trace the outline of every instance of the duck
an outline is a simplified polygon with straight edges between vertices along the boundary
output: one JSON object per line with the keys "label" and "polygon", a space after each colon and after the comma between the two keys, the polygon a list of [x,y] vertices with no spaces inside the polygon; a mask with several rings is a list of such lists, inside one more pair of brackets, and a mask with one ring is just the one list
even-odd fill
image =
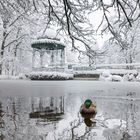
{"label": "duck", "polygon": [[96,105],[89,99],[85,100],[84,104],[81,105],[80,109],[80,113],[81,115],[84,119],[89,118],[94,118],[97,113],[96,109]]}

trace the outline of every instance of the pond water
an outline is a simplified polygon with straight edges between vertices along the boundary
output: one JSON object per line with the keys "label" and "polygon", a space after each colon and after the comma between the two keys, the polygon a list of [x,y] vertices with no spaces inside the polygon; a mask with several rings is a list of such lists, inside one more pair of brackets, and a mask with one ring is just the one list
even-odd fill
{"label": "pond water", "polygon": [[[139,90],[140,85],[137,83],[105,83],[86,81],[70,81],[64,82],[60,81],[48,82],[40,82],[38,81],[34,82],[18,81],[14,82],[1,81],[0,84],[0,140],[140,140],[140,101]],[[86,99],[90,99],[96,104],[97,108],[97,113],[95,117],[90,119],[91,127],[87,126],[88,121],[87,123],[84,119],[79,112],[81,106]],[[21,89],[20,93],[15,93],[20,89]]]}

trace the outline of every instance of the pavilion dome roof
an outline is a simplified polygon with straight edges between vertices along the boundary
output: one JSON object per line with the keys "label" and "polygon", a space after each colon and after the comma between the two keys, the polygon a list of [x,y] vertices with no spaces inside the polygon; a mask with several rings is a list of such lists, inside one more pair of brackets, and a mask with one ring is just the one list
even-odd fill
{"label": "pavilion dome roof", "polygon": [[67,44],[65,44],[60,41],[60,37],[56,31],[51,29],[47,29],[44,35],[43,35],[39,37],[35,40],[34,39],[31,43],[32,48],[42,49],[40,48],[42,48],[50,50],[60,49],[64,49],[66,45]]}

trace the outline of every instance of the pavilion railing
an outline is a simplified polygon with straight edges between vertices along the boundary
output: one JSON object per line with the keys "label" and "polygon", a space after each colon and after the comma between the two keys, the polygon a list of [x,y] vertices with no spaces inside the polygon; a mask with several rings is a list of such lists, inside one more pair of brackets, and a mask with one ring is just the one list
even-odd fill
{"label": "pavilion railing", "polygon": [[51,72],[56,72],[54,71],[59,72],[64,72],[65,70],[65,68],[61,67],[54,67],[50,68],[52,67],[46,67],[48,68],[44,67],[43,67],[41,68],[35,68],[31,69],[34,71],[38,71],[42,72],[40,71]]}

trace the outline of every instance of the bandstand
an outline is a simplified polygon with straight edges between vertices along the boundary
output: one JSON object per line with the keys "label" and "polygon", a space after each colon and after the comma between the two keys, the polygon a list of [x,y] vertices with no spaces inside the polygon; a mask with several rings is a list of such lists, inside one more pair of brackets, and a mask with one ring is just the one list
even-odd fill
{"label": "bandstand", "polygon": [[33,41],[31,45],[32,49],[33,47],[32,65],[33,70],[45,70],[45,68],[48,72],[50,68],[51,72],[52,70],[57,68],[58,69],[62,69],[64,67],[65,63],[65,49],[66,45],[64,43],[60,42],[60,39],[55,37],[56,36],[51,37],[47,35],[48,36],[43,36],[38,38],[38,39]]}
{"label": "bandstand", "polygon": [[57,35],[55,31],[51,30],[48,31],[50,32],[46,32],[47,34],[43,36],[39,37],[31,43],[31,47],[33,48],[32,63],[32,71],[29,75],[29,78],[32,80],[63,80],[72,79],[74,75],[67,72],[67,67],[65,64],[65,49],[66,45],[60,41],[60,39]]}

